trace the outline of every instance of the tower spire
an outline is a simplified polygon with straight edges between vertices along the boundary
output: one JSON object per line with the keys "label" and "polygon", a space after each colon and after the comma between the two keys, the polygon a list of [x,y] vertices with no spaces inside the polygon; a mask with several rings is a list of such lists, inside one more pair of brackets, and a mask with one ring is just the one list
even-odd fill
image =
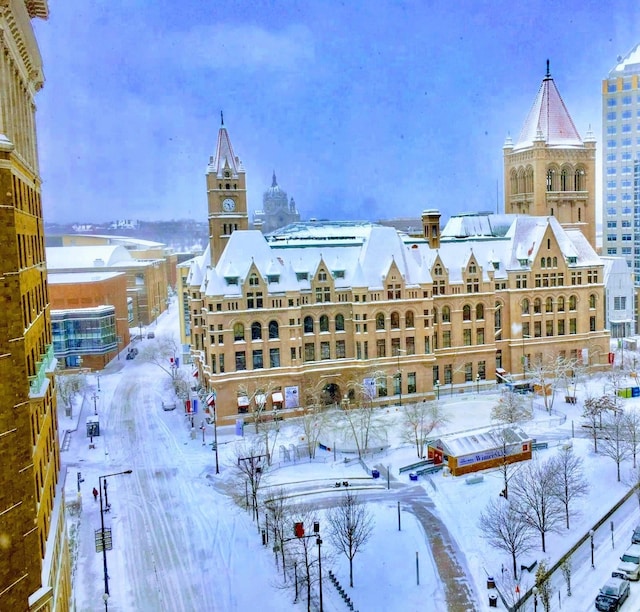
{"label": "tower spire", "polygon": [[220,113],[221,119],[221,126],[224,126],[224,121],[223,112],[221,109]]}
{"label": "tower spire", "polygon": [[272,188],[277,186],[277,181],[276,177],[275,170],[273,171],[272,182]]}
{"label": "tower spire", "polygon": [[550,78],[550,62],[548,58],[546,61],[546,78]]}

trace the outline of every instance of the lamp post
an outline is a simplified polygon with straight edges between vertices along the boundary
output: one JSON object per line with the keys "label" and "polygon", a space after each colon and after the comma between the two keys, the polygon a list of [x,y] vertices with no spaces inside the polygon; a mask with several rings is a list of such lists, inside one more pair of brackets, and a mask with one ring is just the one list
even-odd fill
{"label": "lamp post", "polygon": [[397,360],[397,376],[398,384],[399,404],[401,407],[402,403],[402,375],[400,367],[400,354],[407,351],[399,348],[399,346],[396,350]]}
{"label": "lamp post", "polygon": [[133,473],[131,469],[125,471],[99,476],[100,511],[101,525],[101,544],[103,556],[104,582],[104,593],[103,597],[105,602],[105,609],[107,609],[107,603],[109,596],[108,573],[105,538],[104,515],[104,509],[102,497],[102,481],[104,478],[105,502],[106,498],[107,486],[106,479],[107,477]]}
{"label": "lamp post", "polygon": [[321,552],[322,539],[319,534],[316,541],[318,548],[318,552],[319,574],[319,598],[320,612],[323,612],[323,601],[322,578]]}
{"label": "lamp post", "polygon": [[100,384],[100,374],[98,373],[96,374],[97,382],[97,390],[100,391],[101,391]]}
{"label": "lamp post", "polygon": [[97,415],[97,400],[99,397],[99,395],[94,391],[92,395],[92,397],[94,405],[94,415]]}
{"label": "lamp post", "polygon": [[480,381],[481,379],[479,374],[476,375],[476,380],[477,392],[479,395],[479,387]]}
{"label": "lamp post", "polygon": [[593,541],[594,535],[594,531],[592,528],[589,532],[590,539],[591,553],[591,565],[593,569],[595,569],[594,560],[594,539]]}
{"label": "lamp post", "polygon": [[103,599],[105,607],[105,612],[109,611],[108,610],[108,604],[109,594],[105,592],[102,597],[103,597]]}
{"label": "lamp post", "polygon": [[532,591],[534,598],[534,612],[537,612],[537,601],[538,589],[535,585],[532,589]]}
{"label": "lamp post", "polygon": [[440,383],[439,379],[437,379],[434,384],[436,392],[436,399],[439,400],[440,392]]}

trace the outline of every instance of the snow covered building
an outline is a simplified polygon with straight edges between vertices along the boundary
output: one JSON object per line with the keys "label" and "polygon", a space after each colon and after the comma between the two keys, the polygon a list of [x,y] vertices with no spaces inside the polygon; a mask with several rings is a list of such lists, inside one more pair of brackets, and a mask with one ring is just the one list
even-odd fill
{"label": "snow covered building", "polygon": [[274,170],[271,187],[263,194],[263,205],[262,210],[254,212],[253,226],[266,234],[285,226],[300,221],[300,215],[296,208],[296,205],[293,197],[289,200],[287,194],[278,184]]}
{"label": "snow covered building", "polygon": [[252,410],[246,403],[246,388],[250,383],[258,397],[266,397],[267,408],[295,409],[299,404],[367,400],[379,405],[432,398],[438,385],[449,385],[457,391],[473,390],[477,381],[495,381],[499,369],[523,376],[523,363],[563,356],[570,360],[586,354],[593,368],[606,365],[610,342],[604,319],[603,263],[579,229],[564,229],[555,217],[506,215],[464,220],[453,218],[440,234],[438,211],[423,213],[423,238],[405,237],[392,228],[365,222],[312,222],[295,224],[266,236],[255,230],[231,232],[219,259],[212,258],[213,248],[191,262],[184,287],[192,357],[204,387],[217,390],[218,418],[223,421]]}

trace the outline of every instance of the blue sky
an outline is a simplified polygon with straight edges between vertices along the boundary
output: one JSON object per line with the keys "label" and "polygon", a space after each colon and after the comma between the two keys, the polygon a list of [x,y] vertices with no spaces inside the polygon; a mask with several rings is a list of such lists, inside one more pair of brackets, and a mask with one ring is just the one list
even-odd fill
{"label": "blue sky", "polygon": [[236,153],[246,166],[249,210],[260,209],[274,169],[281,187],[294,197],[302,218],[371,219],[418,216],[424,208],[439,208],[445,213],[496,209],[497,191],[502,209],[502,147],[507,134],[518,135],[544,75],[546,59],[551,59],[551,73],[582,137],[591,124],[601,149],[601,80],[622,56],[640,41],[640,4],[618,0],[542,1],[515,2],[498,0],[320,1],[95,0],[91,2],[49,0],[50,20],[34,23],[43,58],[46,83],[36,98],[45,221],[52,222],[98,222],[126,218],[161,220],[186,218],[207,220],[205,175],[208,158],[214,154],[221,109]]}

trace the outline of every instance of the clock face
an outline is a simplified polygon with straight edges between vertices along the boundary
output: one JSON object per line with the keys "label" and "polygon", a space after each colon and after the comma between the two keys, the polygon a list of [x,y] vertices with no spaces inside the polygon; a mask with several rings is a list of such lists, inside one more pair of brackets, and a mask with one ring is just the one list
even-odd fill
{"label": "clock face", "polygon": [[234,200],[230,198],[226,198],[222,203],[223,210],[226,212],[230,212],[234,210],[235,208],[235,202]]}

